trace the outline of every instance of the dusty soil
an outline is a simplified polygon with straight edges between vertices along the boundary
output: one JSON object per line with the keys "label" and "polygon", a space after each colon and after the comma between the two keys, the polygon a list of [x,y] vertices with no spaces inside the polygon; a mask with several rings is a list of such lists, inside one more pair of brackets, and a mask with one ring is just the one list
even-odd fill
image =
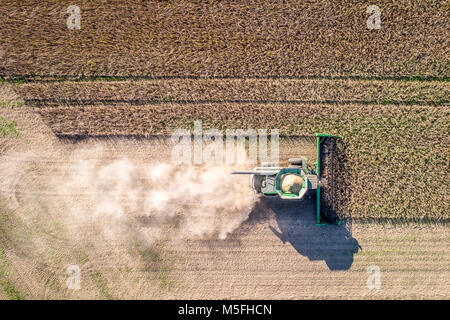
{"label": "dusty soil", "polygon": [[[312,223],[314,216],[307,208],[277,204],[269,204],[267,209],[269,217],[263,221],[245,223],[228,242],[221,242],[191,243],[186,251],[176,250],[175,254],[185,257],[185,264],[176,266],[176,271],[185,276],[187,287],[180,296],[189,298],[312,299],[328,298],[333,299],[363,298],[374,299],[448,298],[450,294],[449,269],[449,228],[440,226],[382,226],[374,224],[354,224],[349,232],[346,227],[317,227]],[[368,275],[367,268],[372,265],[380,266],[382,279],[380,290],[369,290],[366,285]]]}

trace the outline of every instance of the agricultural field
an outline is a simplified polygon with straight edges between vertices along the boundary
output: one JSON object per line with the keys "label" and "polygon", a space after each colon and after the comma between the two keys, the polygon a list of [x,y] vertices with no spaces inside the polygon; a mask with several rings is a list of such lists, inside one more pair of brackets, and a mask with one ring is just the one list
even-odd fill
{"label": "agricultural field", "polygon": [[[369,219],[349,219],[341,226],[317,227],[314,222],[314,204],[307,202],[301,206],[264,200],[255,203],[246,181],[221,179],[219,187],[210,185],[202,201],[217,193],[221,195],[220,207],[200,207],[201,211],[183,209],[175,217],[165,216],[166,204],[153,217],[141,217],[146,208],[140,199],[152,199],[152,187],[146,177],[146,170],[170,159],[170,145],[162,138],[146,138],[90,137],[75,143],[68,139],[56,137],[39,115],[26,106],[1,109],[1,117],[16,120],[19,139],[10,134],[2,138],[1,172],[3,178],[0,184],[2,213],[0,223],[2,254],[0,280],[2,298],[23,299],[212,299],[259,298],[277,299],[447,299],[449,290],[449,233],[448,222],[383,219],[374,215]],[[373,291],[366,288],[367,268],[375,264],[383,270],[382,289]],[[78,265],[81,270],[81,290],[67,290],[67,269],[69,265]],[[286,157],[295,152],[305,152],[305,147],[292,137],[281,141],[280,153]],[[226,190],[238,191],[244,205],[241,210],[231,212],[221,207],[230,203],[230,192],[222,190],[225,185]],[[182,206],[192,206],[191,193],[175,202]],[[182,175],[184,183],[200,183],[195,179]],[[390,201],[390,196],[381,194],[378,201]],[[112,211],[100,212],[107,203]],[[218,171],[226,178],[228,173],[227,169]],[[222,231],[227,233],[225,240],[219,237]],[[253,208],[249,212],[245,209],[248,204]]]}
{"label": "agricultural field", "polygon": [[[449,113],[449,82],[396,81],[314,80],[252,80],[166,80],[111,82],[83,82],[29,83],[18,85],[16,91],[33,110],[38,113],[58,137],[86,137],[170,135],[176,128],[192,128],[194,121],[201,120],[204,128],[217,128],[222,131],[231,128],[280,128],[281,136],[313,136],[317,131],[343,135],[346,146],[346,181],[342,183],[343,198],[347,199],[342,212],[354,218],[406,219],[448,221],[449,217],[447,210],[448,202],[447,193],[437,192],[442,188],[447,189],[449,155],[448,151]],[[391,192],[383,192],[387,186]]]}
{"label": "agricultural field", "polygon": [[408,77],[443,78],[449,75],[449,2],[433,0],[421,1],[403,0],[394,2],[385,0],[376,3],[382,10],[384,28],[371,33],[366,27],[366,1],[358,0],[329,2],[324,0],[279,2],[270,0],[260,1],[128,1],[118,0],[102,1],[101,5],[87,0],[76,2],[82,9],[82,25],[80,30],[67,30],[68,6],[74,4],[70,1],[34,0],[30,1],[8,0],[2,2],[0,13],[7,28],[0,29],[0,42],[3,57],[0,61],[0,74],[11,77],[62,77],[77,78],[89,76],[204,77],[347,77]]}
{"label": "agricultural field", "polygon": [[[68,30],[66,23],[70,1],[2,1],[0,15],[6,27],[0,28],[0,299],[436,299],[450,299],[450,184],[450,162],[449,1],[377,1],[382,10],[381,30],[367,30],[366,1],[130,1],[78,1],[82,17],[80,30]],[[286,166],[288,158],[304,155],[313,163],[317,153],[314,135],[319,132],[342,136],[335,150],[336,193],[334,199],[342,225],[315,226],[315,201],[293,204],[255,197],[245,177],[231,176],[229,171],[253,166],[176,166],[171,163],[174,130],[181,128],[193,133],[196,120],[206,129],[280,129],[280,162]],[[382,290],[369,290],[366,285],[368,267],[375,265],[383,270]],[[82,271],[81,290],[68,290],[67,268],[75,265]],[[330,162],[323,162],[321,170],[328,174]]]}

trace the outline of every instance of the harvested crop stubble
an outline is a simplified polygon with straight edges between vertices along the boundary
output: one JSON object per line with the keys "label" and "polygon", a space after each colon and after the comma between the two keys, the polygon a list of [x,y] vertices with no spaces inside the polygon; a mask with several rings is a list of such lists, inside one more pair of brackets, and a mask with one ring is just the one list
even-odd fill
{"label": "harvested crop stubble", "polygon": [[346,146],[345,152],[346,160],[345,171],[338,173],[346,179],[338,192],[345,195],[345,205],[340,212],[345,216],[349,215],[360,218],[417,219],[450,220],[448,211],[450,190],[448,185],[449,175],[448,168],[450,163],[449,142],[450,125],[448,121],[450,110],[448,105],[437,108],[428,106],[396,106],[335,105],[286,104],[230,104],[183,105],[182,104],[159,104],[144,106],[132,106],[126,105],[35,108],[58,135],[128,135],[171,134],[174,128],[192,128],[195,120],[202,119],[204,128],[214,127],[222,130],[233,128],[279,128],[282,135],[312,135],[319,131],[342,135]]}
{"label": "harvested crop stubble", "polygon": [[141,104],[161,102],[197,102],[220,101],[253,102],[272,102],[277,101],[318,103],[322,102],[337,103],[350,102],[388,104],[429,104],[440,105],[450,102],[450,83],[437,81],[419,81],[371,80],[283,79],[166,79],[162,80],[106,82],[102,81],[80,82],[67,81],[63,82],[27,83],[15,87],[18,94],[29,104],[47,106],[51,104],[93,104],[127,102],[134,104]]}
{"label": "harvested crop stubble", "polygon": [[380,0],[376,3],[381,9],[381,30],[368,30],[366,22],[370,15],[365,12],[369,4],[364,0],[336,1],[319,0],[282,2],[269,0],[261,1],[141,1],[121,0],[97,1],[81,0],[76,3],[81,9],[81,30],[68,30],[66,23],[68,16],[67,9],[74,1],[31,0],[27,1],[7,0],[2,2],[0,13],[4,27],[0,29],[0,44],[3,50],[3,57],[0,61],[0,74],[5,76],[46,75],[77,77],[93,75],[140,76],[273,76],[379,76],[432,76],[441,77],[449,75],[449,5],[447,1],[430,0],[422,1],[401,0],[397,1]]}

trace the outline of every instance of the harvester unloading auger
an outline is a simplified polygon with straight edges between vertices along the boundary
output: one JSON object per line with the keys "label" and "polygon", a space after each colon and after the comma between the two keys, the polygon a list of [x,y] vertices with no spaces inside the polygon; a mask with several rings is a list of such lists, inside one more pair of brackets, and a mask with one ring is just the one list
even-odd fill
{"label": "harvester unloading auger", "polygon": [[316,197],[317,208],[316,225],[341,224],[336,211],[335,200],[335,158],[337,139],[341,139],[341,136],[335,136],[328,134],[316,133],[317,149],[317,159],[314,165],[314,169],[308,169],[307,163],[305,158],[301,158],[289,159],[290,166],[286,167],[281,167],[267,166],[257,167],[252,171],[235,171],[230,173],[235,174],[250,174],[250,184],[256,194],[260,194],[266,197],[278,197],[283,200],[302,200],[306,197]]}

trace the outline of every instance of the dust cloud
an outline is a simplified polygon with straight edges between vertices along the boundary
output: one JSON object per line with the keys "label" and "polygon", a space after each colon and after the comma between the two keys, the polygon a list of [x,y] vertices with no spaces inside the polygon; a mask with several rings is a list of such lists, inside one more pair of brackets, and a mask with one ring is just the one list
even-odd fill
{"label": "dust cloud", "polygon": [[73,148],[68,148],[50,152],[36,150],[23,153],[9,153],[0,157],[0,190],[9,207],[21,214],[25,221],[33,212],[44,212],[40,219],[53,220],[63,224],[72,236],[80,238],[93,237],[100,237],[109,241],[135,241],[149,245],[160,239],[176,240],[217,238],[224,239],[246,220],[257,199],[248,186],[248,177],[229,175],[233,168],[216,166],[175,166],[161,159],[142,159],[133,155],[134,152],[112,153],[101,144],[86,144]]}

